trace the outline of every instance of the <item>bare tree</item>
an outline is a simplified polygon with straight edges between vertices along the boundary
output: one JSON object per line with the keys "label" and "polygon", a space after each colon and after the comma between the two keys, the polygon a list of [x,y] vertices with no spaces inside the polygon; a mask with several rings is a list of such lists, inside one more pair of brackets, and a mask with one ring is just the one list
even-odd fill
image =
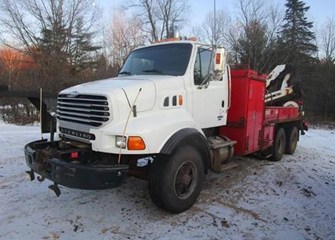
{"label": "bare tree", "polygon": [[197,27],[193,29],[194,34],[201,40],[216,45],[223,45],[229,50],[230,54],[229,60],[233,63],[238,63],[247,64],[259,71],[267,71],[276,56],[274,52],[271,52],[275,47],[277,33],[281,25],[283,16],[282,11],[278,4],[274,4],[267,0],[238,0],[238,15],[233,19],[228,12],[224,10],[218,10],[216,13],[216,24],[214,24],[214,13],[209,13],[200,27]]}
{"label": "bare tree", "polygon": [[241,25],[245,26],[252,22],[256,20],[263,21],[267,19],[268,12],[266,8],[265,7],[265,1],[263,0],[239,0],[238,4],[239,6],[239,16],[237,20],[238,20]]}
{"label": "bare tree", "polygon": [[107,34],[107,39],[106,43],[109,53],[111,57],[111,65],[118,68],[122,65],[124,60],[127,56],[134,48],[144,45],[145,40],[145,36],[142,30],[143,26],[138,16],[134,16],[128,17],[125,11],[115,11],[113,14],[111,23],[108,25]]}
{"label": "bare tree", "polygon": [[[0,65],[2,69],[1,73],[6,73],[7,77],[7,81],[5,84],[9,86],[13,84],[13,82],[16,83],[16,80],[19,75],[19,71],[16,71],[21,68],[22,65],[24,60],[24,56],[18,52],[14,51],[13,49],[7,48],[2,48],[4,49],[0,49]],[[0,79],[1,80],[3,80],[4,79]]]}
{"label": "bare tree", "polygon": [[148,39],[150,41],[156,41],[165,37],[169,37],[172,35],[174,27],[176,26],[180,28],[185,20],[187,11],[189,7],[188,0],[133,0],[131,4],[127,6],[134,9],[140,18],[144,26],[143,30],[147,33]]}
{"label": "bare tree", "polygon": [[281,25],[282,19],[282,12],[280,7],[271,3],[270,1],[260,0],[239,0],[239,14],[235,24],[230,29],[228,40],[234,55],[236,63],[248,64],[255,69],[262,72],[266,72],[272,68],[278,57],[274,51],[276,42],[277,33]]}
{"label": "bare tree", "polygon": [[334,18],[330,19],[330,17],[324,24],[321,28],[319,32],[320,44],[321,49],[322,49],[325,60],[330,63],[334,63],[335,57],[335,20]]}
{"label": "bare tree", "polygon": [[[312,65],[313,70],[311,71],[312,77],[304,79],[304,91],[306,98],[305,98],[307,107],[311,113],[310,112],[310,117],[313,113],[316,117],[320,117],[323,121],[335,120],[335,87],[334,85],[335,71],[335,18],[328,18],[320,27],[317,33],[318,44],[320,57],[318,63]],[[309,70],[312,67],[308,66]]]}
{"label": "bare tree", "polygon": [[205,19],[201,25],[200,26],[193,29],[194,34],[203,42],[212,43],[215,45],[227,45],[229,33],[229,29],[231,28],[231,18],[228,12],[224,10],[217,10],[215,16],[216,16],[216,20],[214,20],[214,13],[212,12],[208,13]]}
{"label": "bare tree", "polygon": [[[29,49],[30,47],[38,46],[39,42],[42,37],[42,30],[54,28],[55,25],[62,25],[67,31],[68,39],[72,33],[74,33],[76,25],[80,19],[82,22],[84,32],[89,32],[96,18],[96,8],[92,7],[92,0],[74,0],[70,1],[58,0],[2,0],[0,4],[0,11],[2,15],[0,21],[7,33],[17,40],[22,45]],[[10,45],[11,40],[4,39],[2,35],[2,40],[5,44]]]}
{"label": "bare tree", "polygon": [[[93,6],[91,0],[73,0],[69,1],[59,0],[2,0],[0,4],[0,21],[5,33],[0,35],[0,39],[5,45],[26,51],[38,64],[44,74],[52,79],[58,78],[57,82],[74,74],[80,69],[84,68],[89,55],[83,56],[91,51],[97,50],[89,43],[92,38],[92,29],[97,17],[97,8]],[[13,45],[13,39],[15,39],[19,47]]]}

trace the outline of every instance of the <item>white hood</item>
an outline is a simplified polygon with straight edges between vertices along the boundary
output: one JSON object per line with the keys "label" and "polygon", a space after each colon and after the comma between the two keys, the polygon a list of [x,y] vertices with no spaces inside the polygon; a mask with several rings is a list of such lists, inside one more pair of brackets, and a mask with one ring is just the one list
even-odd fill
{"label": "white hood", "polygon": [[138,112],[139,111],[146,111],[152,109],[154,105],[156,97],[156,92],[155,83],[149,79],[130,76],[132,77],[123,77],[113,78],[102,80],[94,81],[71,87],[62,91],[61,94],[68,94],[73,92],[77,92],[80,94],[84,94],[103,95],[111,97],[122,98],[122,103],[125,99],[132,104],[138,93],[141,88],[141,91],[138,98],[136,102]]}
{"label": "white hood", "polygon": [[61,92],[63,94],[69,94],[73,92],[77,92],[80,94],[86,94],[103,95],[108,96],[112,98],[115,97],[123,102],[128,101],[132,104],[138,93],[141,88],[141,91],[138,98],[136,102],[137,110],[140,112],[150,110],[154,107],[155,102],[157,98],[157,91],[164,94],[169,92],[173,89],[181,89],[184,87],[183,84],[182,77],[171,76],[167,75],[148,75],[142,76],[135,75],[131,76],[117,77],[108,79],[89,82],[66,89]]}

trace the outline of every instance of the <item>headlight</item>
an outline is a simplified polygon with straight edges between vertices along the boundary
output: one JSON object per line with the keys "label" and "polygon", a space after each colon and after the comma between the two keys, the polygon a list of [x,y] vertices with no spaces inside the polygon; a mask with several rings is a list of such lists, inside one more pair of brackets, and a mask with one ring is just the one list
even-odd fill
{"label": "headlight", "polygon": [[127,145],[127,138],[124,136],[116,136],[115,139],[115,146],[119,148],[125,149]]}

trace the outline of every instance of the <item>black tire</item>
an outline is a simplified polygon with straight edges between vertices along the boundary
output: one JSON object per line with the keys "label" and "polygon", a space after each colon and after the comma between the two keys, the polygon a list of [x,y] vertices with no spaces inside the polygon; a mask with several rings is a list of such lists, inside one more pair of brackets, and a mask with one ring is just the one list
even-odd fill
{"label": "black tire", "polygon": [[275,138],[274,144],[272,148],[272,155],[271,160],[273,161],[277,161],[281,160],[282,157],[285,151],[286,143],[286,136],[285,132],[283,128],[280,128],[277,132]]}
{"label": "black tire", "polygon": [[177,149],[175,152],[170,158],[158,158],[153,162],[149,177],[149,191],[153,202],[159,207],[169,212],[176,213],[182,212],[190,208],[194,204],[200,193],[204,176],[204,169],[202,157],[198,151],[192,146],[187,146]]}
{"label": "black tire", "polygon": [[286,142],[286,146],[285,153],[290,155],[294,154],[295,150],[296,150],[297,144],[299,137],[299,133],[298,128],[294,126],[295,127],[290,128],[287,134]]}

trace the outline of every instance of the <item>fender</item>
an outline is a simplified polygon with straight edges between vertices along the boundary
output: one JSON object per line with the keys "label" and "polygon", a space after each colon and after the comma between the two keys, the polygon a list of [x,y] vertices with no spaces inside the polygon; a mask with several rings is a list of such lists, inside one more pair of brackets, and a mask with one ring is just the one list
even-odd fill
{"label": "fender", "polygon": [[204,166],[205,173],[209,172],[208,171],[208,164],[210,160],[210,149],[206,139],[197,129],[189,128],[185,128],[180,130],[173,134],[165,144],[162,149],[161,148],[160,154],[171,155],[175,150],[184,145],[191,145],[195,147],[199,150],[201,155],[202,155]]}

